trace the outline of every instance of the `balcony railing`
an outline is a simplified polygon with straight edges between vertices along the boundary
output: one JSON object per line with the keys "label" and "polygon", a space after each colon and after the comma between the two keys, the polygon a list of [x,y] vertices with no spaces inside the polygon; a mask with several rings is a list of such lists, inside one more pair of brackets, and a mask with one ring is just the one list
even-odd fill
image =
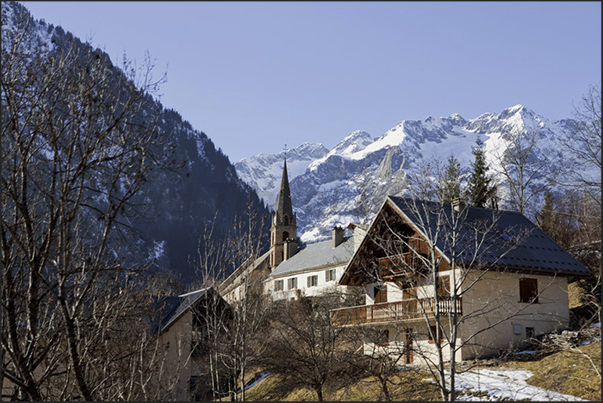
{"label": "balcony railing", "polygon": [[[433,317],[436,311],[435,306],[436,302],[434,298],[429,298],[425,299],[408,299],[395,302],[390,302],[336,309],[331,311],[331,321],[336,326],[355,325],[409,320],[423,318],[425,314],[429,317]],[[453,311],[453,302],[451,297],[438,297],[439,314],[444,315],[450,315]],[[457,308],[457,314],[462,315],[462,303],[461,298],[457,298],[456,302]]]}

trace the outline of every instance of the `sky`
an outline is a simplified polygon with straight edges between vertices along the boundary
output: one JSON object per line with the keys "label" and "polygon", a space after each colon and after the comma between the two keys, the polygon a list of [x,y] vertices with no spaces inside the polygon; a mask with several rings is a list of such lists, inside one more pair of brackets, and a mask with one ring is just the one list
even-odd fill
{"label": "sky", "polygon": [[59,26],[108,53],[113,61],[123,60],[123,53],[141,65],[147,52],[155,63],[155,76],[168,75],[157,96],[165,108],[174,109],[196,129],[205,132],[233,163],[259,153],[274,153],[308,142],[318,142],[329,149],[355,130],[364,130],[375,139],[404,120],[422,120],[429,116],[442,117],[457,113],[469,120],[486,113],[497,113],[519,103],[552,121],[572,117],[573,108],[592,85],[601,85],[601,2],[339,2],[164,2],[22,1],[33,17]]}

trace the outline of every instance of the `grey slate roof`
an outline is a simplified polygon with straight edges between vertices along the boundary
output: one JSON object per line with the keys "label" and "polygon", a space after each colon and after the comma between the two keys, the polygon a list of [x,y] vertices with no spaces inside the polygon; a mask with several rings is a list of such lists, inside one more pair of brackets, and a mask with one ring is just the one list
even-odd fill
{"label": "grey slate roof", "polygon": [[153,325],[154,331],[157,333],[162,333],[165,331],[201,299],[211,293],[216,293],[211,287],[198,290],[178,296],[172,296],[160,298],[155,305],[158,314]]}
{"label": "grey slate roof", "polygon": [[354,242],[353,237],[347,237],[336,248],[332,248],[332,240],[330,240],[309,244],[287,260],[279,264],[271,273],[270,277],[276,277],[295,273],[309,269],[329,265],[333,265],[339,263],[344,264],[351,258],[354,252]]}
{"label": "grey slate roof", "polygon": [[[479,262],[545,274],[559,274],[575,276],[583,276],[592,274],[589,270],[521,213],[517,212],[471,207],[466,207],[466,214],[465,224],[459,232],[457,251],[461,251],[459,258],[469,260],[473,255],[478,256]],[[399,197],[389,196],[388,199],[416,225],[418,229],[427,232],[445,234],[446,227],[437,228],[438,214],[442,217],[450,217],[452,213],[452,205]],[[496,223],[485,235],[485,240],[479,251],[475,254],[473,227],[480,225],[490,225]],[[436,247],[447,256],[451,255],[452,250],[447,237],[439,235]]]}

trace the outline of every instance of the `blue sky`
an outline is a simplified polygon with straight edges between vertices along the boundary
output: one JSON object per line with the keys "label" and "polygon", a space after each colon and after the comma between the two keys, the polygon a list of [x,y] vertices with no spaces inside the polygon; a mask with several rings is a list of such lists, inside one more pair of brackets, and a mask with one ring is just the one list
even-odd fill
{"label": "blue sky", "polygon": [[589,86],[601,82],[601,2],[188,2],[81,2],[23,1],[34,17],[59,26],[107,52],[113,60],[120,59],[125,51],[129,57],[142,62],[146,50],[156,62],[156,76],[167,71],[167,81],[160,89],[162,105],[176,110],[197,129],[205,132],[234,162],[259,153],[274,153],[307,142],[320,142],[330,149],[354,130],[365,130],[375,138],[404,120],[448,116],[456,112],[470,120],[490,111],[496,113],[519,103],[552,120],[568,118]]}

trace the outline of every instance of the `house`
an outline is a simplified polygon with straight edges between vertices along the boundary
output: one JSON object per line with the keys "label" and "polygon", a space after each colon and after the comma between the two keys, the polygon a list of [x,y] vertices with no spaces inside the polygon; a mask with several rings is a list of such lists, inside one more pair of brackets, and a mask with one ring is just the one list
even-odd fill
{"label": "house", "polygon": [[[233,316],[230,307],[214,288],[209,287],[177,296],[162,297],[155,302],[155,314],[151,322],[152,331],[159,339],[158,345],[162,347],[163,360],[164,366],[161,380],[163,389],[172,391],[172,397],[176,400],[208,400],[212,398],[212,394],[209,369],[208,354],[211,349],[210,333],[215,332],[220,337],[228,337],[228,325]],[[222,390],[217,392],[228,392],[228,379],[223,376],[224,384],[220,386]]]}
{"label": "house", "polygon": [[297,218],[293,210],[286,161],[285,159],[275,212],[272,218],[270,232],[270,249],[258,257],[251,257],[220,284],[219,291],[226,301],[232,304],[243,299],[249,287],[257,287],[265,295],[275,299],[298,299],[303,295],[312,297],[334,289],[345,292],[348,287],[337,285],[345,267],[365,232],[363,227],[351,224],[346,228],[354,233],[346,238],[344,229],[339,227],[333,228],[331,240],[301,246],[297,238]]}
{"label": "house", "polygon": [[353,231],[354,235],[345,237],[343,227],[334,227],[331,239],[306,245],[295,254],[279,264],[264,281],[264,293],[270,295],[273,300],[284,300],[299,299],[302,295],[308,297],[315,297],[327,293],[337,291],[345,294],[351,291],[347,286],[337,284],[343,273],[345,268],[365,232],[361,226],[351,224],[347,228]]}
{"label": "house", "polygon": [[331,319],[337,326],[364,326],[374,329],[380,340],[365,340],[365,354],[380,348],[383,352],[404,354],[405,363],[423,364],[436,358],[437,347],[443,346],[443,361],[452,360],[451,346],[456,361],[468,360],[493,354],[503,349],[518,346],[532,337],[566,327],[569,321],[568,279],[589,276],[591,272],[520,213],[464,206],[460,203],[444,204],[407,198],[388,196],[370,226],[366,236],[350,260],[338,284],[348,286],[363,286],[366,293],[365,305],[331,310]]}

